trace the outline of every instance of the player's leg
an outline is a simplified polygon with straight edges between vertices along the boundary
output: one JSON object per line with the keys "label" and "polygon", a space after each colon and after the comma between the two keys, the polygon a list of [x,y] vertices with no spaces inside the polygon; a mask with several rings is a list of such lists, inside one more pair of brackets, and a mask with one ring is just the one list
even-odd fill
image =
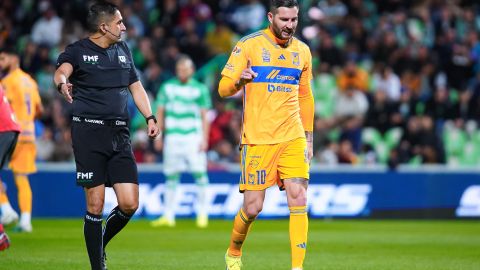
{"label": "player's leg", "polygon": [[[7,164],[15,148],[18,136],[18,132],[0,132],[0,170]],[[5,186],[4,188],[3,183],[0,178],[0,207],[1,213],[0,220],[0,224],[8,225],[18,220],[19,216],[11,206],[7,196]]]}
{"label": "player's leg", "polygon": [[102,224],[103,220],[102,218],[105,196],[105,187],[107,171],[107,158],[110,154],[110,150],[112,143],[110,137],[110,131],[108,127],[72,122],[71,132],[72,136],[72,145],[74,153],[76,168],[76,185],[83,187],[85,193],[87,210],[84,217],[84,238],[92,270],[103,269],[102,265],[103,247]]}
{"label": "player's leg", "polygon": [[289,230],[291,246],[292,269],[302,269],[306,251],[308,227],[308,219],[306,206],[307,200],[307,179],[301,178],[292,178],[283,180],[287,194],[288,205],[290,210]]}
{"label": "player's leg", "polygon": [[201,228],[206,228],[208,225],[208,215],[207,194],[207,190],[209,181],[208,176],[206,172],[194,172],[193,175],[195,179],[196,183],[197,194],[196,207],[196,217],[197,215],[196,225]]}
{"label": "player's leg", "polygon": [[235,217],[229,247],[225,256],[226,266],[226,270],[240,270],[242,266],[241,258],[242,254],[242,247],[254,220],[262,210],[265,197],[265,190],[257,190],[253,191],[247,190],[244,193],[244,201],[243,205]]}
{"label": "player's leg", "polygon": [[164,163],[163,172],[166,179],[163,204],[163,215],[157,219],[153,220],[150,224],[154,227],[166,226],[171,227],[175,227],[175,219],[177,200],[177,187],[179,184],[181,172],[186,170],[185,157],[182,150],[183,146],[177,141],[173,141],[174,138],[166,135],[165,140],[163,156]]}
{"label": "player's leg", "polygon": [[285,143],[280,158],[278,167],[280,175],[280,179],[285,179],[278,184],[282,187],[286,189],[288,204],[290,211],[289,232],[290,236],[292,263],[292,269],[302,269],[306,252],[308,225],[308,219],[306,206],[307,204],[307,190],[309,174],[309,162],[306,156],[306,143],[305,138],[299,138]]}
{"label": "player's leg", "polygon": [[19,173],[14,172],[14,178],[18,193],[17,195],[20,212],[20,218],[18,228],[21,231],[28,232],[32,232],[31,216],[32,210],[32,193],[30,185],[28,176],[27,174]]}
{"label": "player's leg", "polygon": [[84,219],[84,236],[92,270],[99,270],[103,269],[102,261],[103,253],[102,220],[103,222],[102,215],[104,205],[105,193],[105,185],[102,184],[94,187],[84,188],[86,197],[87,209]]}
{"label": "player's leg", "polygon": [[0,251],[2,251],[6,249],[10,246],[10,242],[8,237],[4,230],[4,228],[2,224],[0,224]]}
{"label": "player's leg", "polygon": [[103,247],[105,248],[111,239],[119,232],[124,228],[134,214],[138,208],[139,202],[139,191],[138,184],[130,183],[115,183],[113,187],[117,197],[118,206],[113,209],[110,213],[106,220],[103,236]]}
{"label": "player's leg", "polygon": [[17,213],[12,207],[9,201],[6,193],[6,189],[3,187],[3,183],[0,178],[0,187],[1,185],[0,192],[0,207],[1,213],[0,220],[0,224],[8,225],[13,223],[17,221],[19,217]]}
{"label": "player's leg", "polygon": [[244,193],[244,200],[243,205],[236,215],[233,228],[229,249],[229,255],[236,256],[241,256],[242,252],[241,248],[246,238],[252,223],[261,211],[263,207],[263,203],[265,198],[265,190],[246,190]]}
{"label": "player's leg", "polygon": [[118,204],[110,213],[106,220],[103,236],[104,247],[106,247],[109,241],[119,232],[124,228],[134,214],[138,207],[139,203],[139,197],[138,174],[137,167],[132,152],[130,142],[128,139],[128,128],[118,128],[114,131],[118,132],[114,137],[117,146],[113,155],[108,162],[107,167],[107,174],[108,180],[106,186],[108,187],[112,186],[116,195]]}
{"label": "player's leg", "polygon": [[32,173],[36,172],[35,160],[36,152],[36,145],[32,142],[19,142],[16,147],[13,153],[11,162],[10,163],[10,167],[14,174],[14,178],[18,193],[18,203],[20,210],[20,220],[16,229],[19,231],[30,232],[32,231],[31,219],[32,207],[32,192],[29,181],[28,175]]}
{"label": "player's leg", "polygon": [[[207,189],[209,181],[207,171],[207,160],[206,153],[202,151],[195,152],[191,151],[186,153],[187,158],[189,167],[195,179],[197,192],[196,207],[196,212],[197,218],[196,223],[198,227],[203,228],[208,227],[208,216],[207,193]],[[201,138],[197,138],[194,147],[189,149],[194,149],[199,148]]]}

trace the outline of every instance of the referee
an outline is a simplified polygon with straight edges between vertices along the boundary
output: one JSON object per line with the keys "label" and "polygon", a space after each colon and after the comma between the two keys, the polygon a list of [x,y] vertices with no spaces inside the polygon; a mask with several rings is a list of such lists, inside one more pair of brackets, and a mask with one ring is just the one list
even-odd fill
{"label": "referee", "polygon": [[[121,14],[116,5],[102,1],[91,5],[87,18],[89,37],[70,44],[58,58],[54,81],[58,90],[68,102],[73,104],[72,129],[72,143],[76,165],[76,184],[83,187],[86,195],[87,210],[84,220],[84,236],[92,270],[106,269],[104,248],[108,243],[128,222],[138,207],[139,197],[137,167],[133,156],[128,125],[127,99],[129,90],[139,111],[144,115],[148,124],[148,135],[154,139],[159,132],[146,92],[138,78],[130,50],[120,37],[126,30]],[[105,187],[113,187],[119,204],[108,216],[102,233],[102,213],[104,205]]]}

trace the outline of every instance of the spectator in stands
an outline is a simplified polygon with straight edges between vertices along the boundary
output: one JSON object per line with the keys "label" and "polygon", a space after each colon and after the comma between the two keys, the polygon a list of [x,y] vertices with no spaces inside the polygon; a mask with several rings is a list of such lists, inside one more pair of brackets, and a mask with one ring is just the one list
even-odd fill
{"label": "spectator in stands", "polygon": [[400,100],[401,92],[401,83],[399,77],[393,72],[392,68],[381,63],[378,68],[378,72],[374,72],[372,80],[373,80],[373,84],[377,91],[384,91],[386,95],[386,98],[390,101],[396,102]]}
{"label": "spectator in stands", "polygon": [[340,140],[348,140],[351,144],[354,151],[358,153],[360,151],[361,143],[361,134],[365,118],[369,105],[366,95],[360,90],[356,89],[354,85],[348,85],[345,90],[341,92],[336,101],[333,125],[335,126],[339,126],[341,131]]}
{"label": "spectator in stands", "polygon": [[387,92],[382,89],[377,89],[373,94],[373,99],[369,107],[366,115],[365,124],[366,127],[372,127],[378,130],[382,134],[383,134],[392,127],[391,116],[395,109],[394,102],[389,101],[387,97]]}
{"label": "spectator in stands", "polygon": [[264,24],[265,20],[266,8],[257,0],[241,0],[239,5],[235,7],[230,17],[230,22],[232,25],[234,30],[238,32],[241,36],[261,29]]}
{"label": "spectator in stands", "polygon": [[50,47],[58,45],[61,39],[61,36],[63,24],[63,20],[57,16],[55,11],[48,0],[44,0],[39,3],[39,10],[43,15],[37,20],[33,26],[32,31],[31,37],[33,42],[37,44],[44,44]]}
{"label": "spectator in stands", "polygon": [[338,86],[341,91],[348,90],[346,89],[351,88],[366,92],[368,91],[368,83],[369,77],[368,73],[364,70],[358,67],[354,60],[350,59],[347,62],[344,68],[338,77],[337,82]]}

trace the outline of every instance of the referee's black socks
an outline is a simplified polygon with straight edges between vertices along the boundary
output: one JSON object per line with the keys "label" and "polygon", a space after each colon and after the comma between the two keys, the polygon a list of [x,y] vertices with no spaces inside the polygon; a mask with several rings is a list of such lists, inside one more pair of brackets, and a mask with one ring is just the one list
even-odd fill
{"label": "referee's black socks", "polygon": [[104,227],[103,236],[103,248],[105,248],[108,243],[118,232],[122,230],[129,221],[133,215],[129,215],[120,210],[120,209],[117,205],[110,213],[106,220],[105,229]]}
{"label": "referee's black socks", "polygon": [[92,270],[101,270],[102,268],[103,245],[102,244],[102,216],[98,215],[92,214],[87,211],[84,220],[84,236]]}

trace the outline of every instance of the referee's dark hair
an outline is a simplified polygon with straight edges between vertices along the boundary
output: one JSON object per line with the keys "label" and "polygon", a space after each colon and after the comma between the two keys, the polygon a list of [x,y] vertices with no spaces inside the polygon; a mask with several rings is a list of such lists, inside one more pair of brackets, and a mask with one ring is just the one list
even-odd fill
{"label": "referee's dark hair", "polygon": [[299,8],[299,4],[297,0],[271,0],[270,3],[270,12],[274,13],[275,14],[278,8],[281,7],[285,7],[290,8],[295,7]]}
{"label": "referee's dark hair", "polygon": [[96,1],[90,8],[87,17],[87,30],[91,33],[96,33],[99,29],[99,25],[104,22],[108,21],[110,17],[112,17],[119,8],[115,5],[106,1]]}

